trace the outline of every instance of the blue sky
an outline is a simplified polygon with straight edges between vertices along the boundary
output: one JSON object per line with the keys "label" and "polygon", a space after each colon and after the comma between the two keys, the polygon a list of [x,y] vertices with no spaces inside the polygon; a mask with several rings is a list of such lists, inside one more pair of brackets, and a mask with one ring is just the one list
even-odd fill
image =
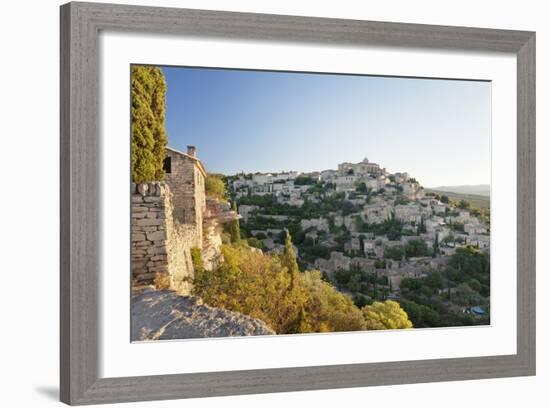
{"label": "blue sky", "polygon": [[345,161],[357,162],[365,157],[392,172],[406,171],[418,179],[423,186],[433,187],[443,185],[490,184],[491,84],[487,82],[316,74],[172,67],[162,67],[167,83],[166,127],[170,146],[185,151],[187,144],[195,145],[199,156],[209,172],[232,174],[239,172],[264,172],[290,170],[311,171],[336,168],[338,163]]}

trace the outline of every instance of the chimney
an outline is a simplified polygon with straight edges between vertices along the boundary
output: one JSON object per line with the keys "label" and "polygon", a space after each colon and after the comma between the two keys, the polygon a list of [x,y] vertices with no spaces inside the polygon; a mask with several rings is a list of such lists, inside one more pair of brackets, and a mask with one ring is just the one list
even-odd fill
{"label": "chimney", "polygon": [[193,145],[188,145],[187,148],[187,154],[194,157],[196,156],[196,147]]}

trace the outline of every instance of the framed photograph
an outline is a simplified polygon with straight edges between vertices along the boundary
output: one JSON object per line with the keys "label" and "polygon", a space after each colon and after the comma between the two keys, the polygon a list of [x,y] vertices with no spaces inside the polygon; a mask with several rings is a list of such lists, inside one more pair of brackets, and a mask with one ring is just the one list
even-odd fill
{"label": "framed photograph", "polygon": [[61,401],[73,405],[535,375],[535,32],[87,3],[69,3],[61,9]]}

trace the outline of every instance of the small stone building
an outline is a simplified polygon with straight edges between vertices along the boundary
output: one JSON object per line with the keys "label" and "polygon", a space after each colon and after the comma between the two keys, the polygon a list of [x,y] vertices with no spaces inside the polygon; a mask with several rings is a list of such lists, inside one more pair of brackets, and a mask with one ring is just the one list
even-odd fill
{"label": "small stone building", "polygon": [[202,163],[196,156],[196,150],[195,146],[187,146],[187,153],[181,152],[175,149],[168,147],[166,149],[166,157],[164,161],[165,181],[170,188],[173,195],[174,218],[182,224],[193,225],[197,230],[197,235],[200,241],[203,237],[203,222],[206,209],[205,180],[207,173]]}
{"label": "small stone building", "polygon": [[175,289],[179,294],[187,295],[191,293],[191,278],[195,275],[191,252],[192,248],[200,248],[204,268],[210,271],[221,258],[221,224],[241,217],[230,209],[229,203],[206,197],[205,180],[207,174],[203,165],[196,155],[195,146],[188,146],[187,154],[171,148],[166,148],[166,157],[164,163],[165,181],[149,183],[132,184],[131,200],[132,206],[131,216],[132,220],[132,282],[135,287],[154,284],[158,287]]}

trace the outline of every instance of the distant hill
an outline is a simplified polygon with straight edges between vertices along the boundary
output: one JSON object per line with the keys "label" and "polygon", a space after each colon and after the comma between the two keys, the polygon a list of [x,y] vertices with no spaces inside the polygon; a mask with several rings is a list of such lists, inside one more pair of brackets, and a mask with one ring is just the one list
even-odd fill
{"label": "distant hill", "polygon": [[487,195],[465,194],[433,189],[429,188],[426,188],[425,191],[442,195],[446,195],[450,199],[456,201],[465,200],[470,202],[472,206],[482,209],[490,209],[490,197]]}
{"label": "distant hill", "polygon": [[490,197],[490,185],[486,184],[481,184],[479,185],[470,185],[448,186],[444,186],[429,188],[429,190],[449,192],[460,194],[469,194],[485,196]]}

